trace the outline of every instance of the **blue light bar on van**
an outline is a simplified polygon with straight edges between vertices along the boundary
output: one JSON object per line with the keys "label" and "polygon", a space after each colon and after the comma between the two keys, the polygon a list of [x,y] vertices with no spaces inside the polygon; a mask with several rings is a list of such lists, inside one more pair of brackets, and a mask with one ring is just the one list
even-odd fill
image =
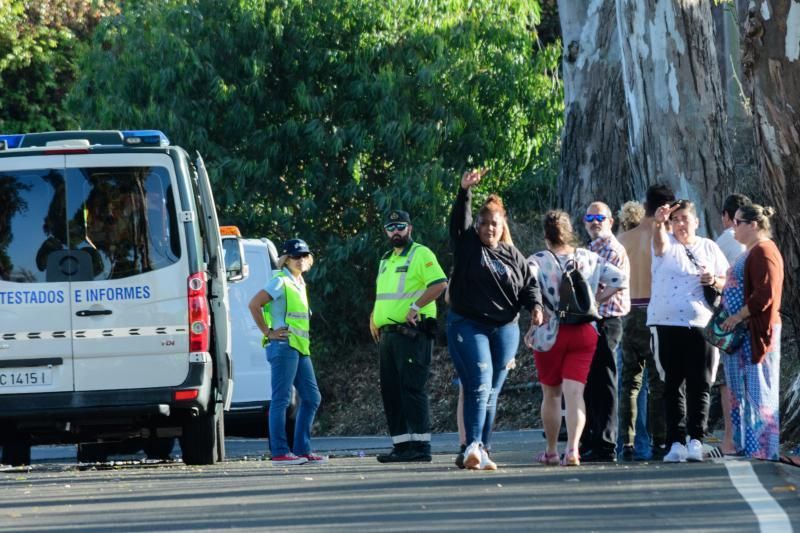
{"label": "blue light bar on van", "polygon": [[24,137],[24,135],[20,134],[15,134],[13,135],[0,135],[0,150],[18,148]]}
{"label": "blue light bar on van", "polygon": [[123,141],[126,145],[135,146],[169,146],[170,142],[164,133],[158,130],[125,130],[127,131],[122,131]]}

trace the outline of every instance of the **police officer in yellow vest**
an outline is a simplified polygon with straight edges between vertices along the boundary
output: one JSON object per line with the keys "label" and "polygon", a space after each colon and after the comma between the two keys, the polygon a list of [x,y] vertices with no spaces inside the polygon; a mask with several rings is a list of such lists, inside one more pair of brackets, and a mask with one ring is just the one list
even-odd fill
{"label": "police officer in yellow vest", "polygon": [[377,280],[376,300],[370,319],[371,334],[379,346],[381,392],[393,448],[390,453],[377,456],[380,463],[397,462],[431,461],[429,419],[429,402],[426,388],[436,326],[436,299],[446,290],[447,278],[430,248],[411,241],[412,226],[409,213],[399,210],[389,212],[384,228],[393,248],[381,259]]}
{"label": "police officer in yellow vest", "polygon": [[[311,361],[309,326],[310,313],[303,273],[309,270],[314,263],[308,245],[302,239],[289,239],[284,243],[277,271],[266,284],[250,301],[249,309],[257,325],[264,335],[266,355],[271,371],[272,396],[269,411],[269,424],[271,460],[274,465],[285,466],[309,463],[326,463],[328,458],[311,452],[310,434],[314,418],[321,401],[321,397]],[[286,433],[286,411],[290,403],[293,384],[297,391],[299,399],[292,451],[289,446]]]}

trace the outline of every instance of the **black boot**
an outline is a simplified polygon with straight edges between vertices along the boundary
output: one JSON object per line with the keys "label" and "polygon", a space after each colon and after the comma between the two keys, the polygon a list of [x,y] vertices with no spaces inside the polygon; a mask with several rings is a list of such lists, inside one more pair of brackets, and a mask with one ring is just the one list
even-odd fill
{"label": "black boot", "polygon": [[409,449],[409,442],[404,442],[402,443],[398,443],[394,445],[392,451],[387,454],[381,454],[377,456],[377,461],[381,463],[408,462],[405,458]]}
{"label": "black boot", "polygon": [[408,462],[431,462],[432,460],[431,449],[430,442],[414,441],[411,442],[406,456]]}

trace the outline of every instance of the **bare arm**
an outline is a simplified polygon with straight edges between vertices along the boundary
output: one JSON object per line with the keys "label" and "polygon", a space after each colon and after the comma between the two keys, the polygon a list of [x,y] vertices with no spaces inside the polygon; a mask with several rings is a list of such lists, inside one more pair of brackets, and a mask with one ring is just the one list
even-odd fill
{"label": "bare arm", "polygon": [[666,204],[657,209],[654,216],[653,246],[654,254],[658,257],[663,256],[666,250],[668,241],[668,233],[666,228],[670,215],[679,208],[679,204],[672,207]]}
{"label": "bare arm", "polygon": [[263,307],[273,299],[265,290],[260,290],[250,301],[248,307],[257,326],[264,336],[272,340],[279,340],[287,338],[289,332],[284,328],[277,330],[271,330],[267,325],[263,317]]}
{"label": "bare arm", "polygon": [[[447,281],[441,281],[443,282],[436,283],[428,287],[420,297],[414,303],[420,308],[437,299],[440,295],[444,293],[447,287]],[[410,307],[405,320],[410,324],[415,325],[418,318],[418,312]]]}

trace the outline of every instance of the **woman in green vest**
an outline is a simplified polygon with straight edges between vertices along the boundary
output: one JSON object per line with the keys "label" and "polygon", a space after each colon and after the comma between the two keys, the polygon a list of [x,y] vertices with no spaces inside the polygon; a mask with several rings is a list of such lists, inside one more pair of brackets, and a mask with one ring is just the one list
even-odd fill
{"label": "woman in green vest", "polygon": [[[272,397],[269,410],[269,440],[272,463],[279,466],[327,462],[327,457],[316,455],[311,451],[310,434],[314,418],[321,401],[321,396],[316,380],[310,356],[309,323],[309,309],[303,273],[308,271],[313,264],[313,258],[307,245],[302,239],[290,239],[285,242],[278,263],[279,269],[268,282],[250,301],[249,308],[254,319],[265,338],[267,360],[271,368]],[[289,446],[286,433],[286,411],[290,404],[293,384],[298,393],[299,403],[295,425],[293,449]]]}

